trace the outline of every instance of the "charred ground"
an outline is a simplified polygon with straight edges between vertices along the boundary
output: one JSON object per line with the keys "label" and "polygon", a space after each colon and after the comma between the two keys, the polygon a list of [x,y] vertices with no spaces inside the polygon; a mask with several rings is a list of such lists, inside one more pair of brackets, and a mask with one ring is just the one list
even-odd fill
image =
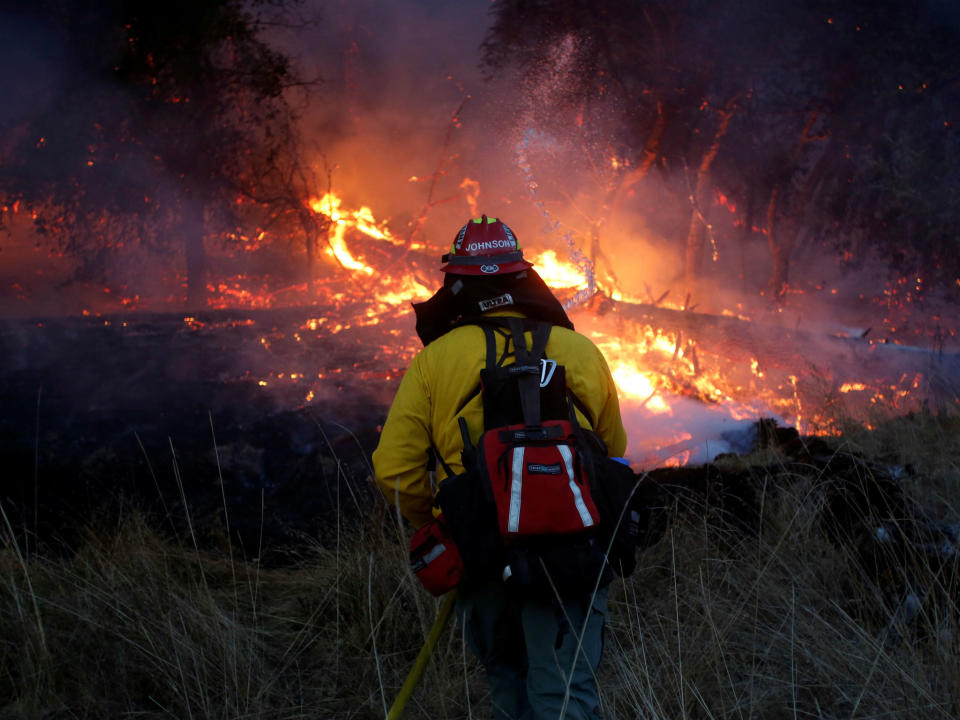
{"label": "charred ground", "polygon": [[[348,331],[331,342],[265,339],[278,323],[294,327],[305,319],[306,312],[286,313],[207,313],[184,323],[183,315],[142,315],[135,318],[66,318],[5,324],[3,329],[0,392],[4,406],[0,427],[4,468],[3,497],[18,526],[43,542],[70,538],[93,519],[113,521],[136,506],[152,513],[162,525],[178,531],[185,529],[184,499],[195,523],[207,533],[229,526],[236,542],[255,554],[261,542],[272,549],[293,542],[299,534],[322,537],[345,504],[353,509],[345,514],[355,518],[370,506],[368,459],[390,400],[357,361],[357,338]],[[328,372],[333,376],[314,403],[304,402],[309,383],[298,383],[308,370],[311,377]],[[277,374],[275,362],[287,370]]]}

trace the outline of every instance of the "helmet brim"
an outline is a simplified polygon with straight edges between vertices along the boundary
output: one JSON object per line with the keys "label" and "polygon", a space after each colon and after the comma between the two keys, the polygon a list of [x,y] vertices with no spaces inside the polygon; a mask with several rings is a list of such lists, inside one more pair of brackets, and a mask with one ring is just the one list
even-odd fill
{"label": "helmet brim", "polygon": [[480,276],[503,275],[522,271],[533,267],[533,263],[525,260],[517,260],[505,263],[475,264],[462,264],[454,262],[448,262],[442,265],[440,269],[446,273],[471,276]]}

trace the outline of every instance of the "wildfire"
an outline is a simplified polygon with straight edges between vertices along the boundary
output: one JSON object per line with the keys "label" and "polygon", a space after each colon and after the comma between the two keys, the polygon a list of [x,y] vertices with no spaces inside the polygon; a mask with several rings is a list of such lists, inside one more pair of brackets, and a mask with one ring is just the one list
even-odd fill
{"label": "wildfire", "polygon": [[[344,268],[368,277],[374,276],[375,269],[362,258],[355,255],[346,244],[349,231],[359,233],[373,240],[385,242],[398,247],[404,243],[395,237],[385,223],[377,220],[369,206],[362,206],[357,210],[347,210],[343,208],[343,199],[331,192],[310,202],[311,210],[329,220],[330,224],[328,232],[329,246],[326,252],[337,260]],[[409,274],[395,274],[381,270],[378,274],[382,279],[383,288],[377,293],[377,305],[366,308],[365,319],[360,324],[378,324],[382,312],[398,307],[406,307],[413,300],[428,298],[432,291]],[[335,294],[331,299],[337,300]]]}
{"label": "wildfire", "polygon": [[480,189],[479,182],[470,178],[464,178],[459,187],[464,191],[465,199],[470,208],[470,217],[478,217],[481,215],[478,204],[478,200]]}
{"label": "wildfire", "polygon": [[375,269],[361,259],[355,258],[347,246],[346,241],[347,231],[353,229],[373,239],[388,241],[393,244],[399,244],[386,227],[376,221],[369,206],[361,206],[357,211],[346,211],[341,208],[343,202],[341,198],[332,192],[328,192],[322,198],[310,200],[310,207],[315,213],[325,216],[330,222],[328,254],[336,258],[343,267],[369,275],[373,275]]}
{"label": "wildfire", "polygon": [[546,250],[538,257],[534,257],[533,261],[537,272],[552,289],[566,289],[582,287],[586,285],[586,277],[584,272],[573,263],[561,261],[554,250]]}
{"label": "wildfire", "polygon": [[205,323],[197,320],[194,316],[188,316],[183,318],[183,321],[186,326],[193,330],[197,330],[201,329],[205,327]]}
{"label": "wildfire", "polygon": [[644,406],[650,411],[656,414],[665,413],[669,414],[673,411],[662,396],[657,393],[652,374],[641,370],[636,365],[625,360],[620,360],[612,367],[611,371],[619,391],[624,398],[641,399]]}
{"label": "wildfire", "polygon": [[840,390],[841,393],[848,393],[852,392],[857,391],[857,392],[866,390],[867,388],[866,384],[861,382],[846,382],[841,385]]}
{"label": "wildfire", "polygon": [[[922,374],[883,378],[860,373],[855,366],[831,376],[829,366],[810,374],[804,356],[790,362],[790,349],[770,354],[765,347],[738,347],[717,337],[740,323],[765,323],[765,317],[750,318],[751,308],[715,309],[712,321],[703,309],[694,313],[679,293],[668,298],[664,287],[646,288],[641,297],[603,286],[613,303],[592,305],[607,312],[592,314],[588,304],[574,304],[576,328],[591,338],[602,351],[616,383],[625,420],[631,417],[629,445],[633,462],[682,464],[699,452],[689,432],[691,413],[709,412],[736,422],[773,414],[807,434],[836,434],[839,405],[908,408],[919,399]],[[319,226],[327,229],[325,252],[342,270],[283,288],[262,277],[245,274],[220,275],[210,281],[208,308],[244,308],[258,311],[256,318],[229,323],[251,327],[247,337],[268,364],[244,378],[266,392],[284,394],[294,402],[315,404],[348,375],[382,385],[396,381],[420,347],[412,330],[411,302],[428,298],[435,289],[412,268],[425,268],[429,241],[405,242],[367,204],[354,208],[332,191],[308,202]],[[563,298],[593,293],[592,270],[586,257],[536,247],[536,238],[524,250],[545,282]],[[224,324],[214,315],[178,315],[181,332],[211,334]],[[480,183],[467,177],[459,185],[461,199],[474,217],[479,215]],[[249,235],[232,235],[248,250],[276,243],[275,233],[258,228]],[[920,292],[925,280],[913,275],[886,292],[892,304],[908,291]],[[287,308],[307,302],[317,304],[285,327]],[[138,306],[140,297],[111,296],[124,308]],[[95,309],[83,309],[85,319],[109,325]],[[14,214],[28,210],[17,201],[0,209]],[[734,203],[718,192],[716,202],[734,212]],[[619,258],[634,267],[644,264],[641,257]],[[711,333],[700,332],[698,321],[712,322]],[[816,395],[816,383],[820,383],[830,402]]]}
{"label": "wildfire", "polygon": [[433,291],[408,274],[404,276],[388,290],[381,293],[378,297],[379,301],[383,304],[391,306],[398,306],[405,305],[413,301],[424,300],[430,297]]}

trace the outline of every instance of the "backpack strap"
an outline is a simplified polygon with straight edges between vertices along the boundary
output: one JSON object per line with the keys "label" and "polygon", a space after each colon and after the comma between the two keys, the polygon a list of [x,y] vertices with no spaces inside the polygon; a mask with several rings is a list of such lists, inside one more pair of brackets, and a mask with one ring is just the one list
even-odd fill
{"label": "backpack strap", "polygon": [[516,375],[524,421],[527,428],[541,425],[540,386],[541,363],[552,326],[546,323],[537,323],[532,332],[532,347],[527,350],[523,319],[511,317],[508,321],[514,344],[515,362],[510,368],[510,372]]}
{"label": "backpack strap", "polygon": [[477,449],[473,444],[470,437],[467,422],[462,416],[458,418],[458,423],[461,434],[463,444],[463,448],[461,455],[464,466],[468,468],[472,467],[476,457]]}
{"label": "backpack strap", "polygon": [[498,331],[495,326],[487,324],[481,324],[480,326],[484,333],[486,344],[486,368],[492,368],[498,366],[498,361],[496,351],[496,340],[495,336]]}
{"label": "backpack strap", "polygon": [[533,332],[533,343],[531,349],[531,354],[538,362],[545,357],[545,348],[550,336],[551,332],[553,326],[547,323],[538,323]]}
{"label": "backpack strap", "polygon": [[586,404],[582,402],[578,396],[568,387],[567,390],[567,398],[569,403],[573,405],[573,407],[580,411],[587,420],[591,427],[595,427],[595,420],[591,411]]}
{"label": "backpack strap", "polygon": [[[484,332],[486,351],[485,366],[488,371],[506,367],[506,372],[516,377],[524,423],[527,427],[537,427],[542,423],[540,396],[541,365],[552,328],[552,324],[519,317],[490,317],[474,319],[460,323],[478,325]],[[504,338],[504,352],[498,357],[497,352],[497,334]],[[464,448],[468,450],[469,440],[461,424],[461,432],[465,440]],[[525,331],[531,331],[531,347],[527,347]],[[515,356],[513,365],[505,366],[505,362],[511,355]]]}
{"label": "backpack strap", "polygon": [[447,464],[435,445],[431,444],[430,453],[431,453],[434,467],[435,467],[437,461],[441,465],[447,477],[452,477],[454,474],[448,463]]}
{"label": "backpack strap", "polygon": [[[510,317],[506,318],[509,329],[514,342],[517,363],[532,362],[536,363],[543,358],[552,327],[549,323],[536,322],[531,325],[530,321],[523,318]],[[526,346],[525,330],[531,330],[532,342],[529,351]]]}

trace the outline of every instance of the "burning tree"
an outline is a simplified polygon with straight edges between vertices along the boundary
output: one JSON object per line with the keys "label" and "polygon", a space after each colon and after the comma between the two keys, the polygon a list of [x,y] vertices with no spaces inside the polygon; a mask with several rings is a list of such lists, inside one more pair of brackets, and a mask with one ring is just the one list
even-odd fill
{"label": "burning tree", "polygon": [[[614,167],[600,213],[607,220],[623,207],[632,189],[656,168],[685,211],[664,219],[664,234],[677,239],[688,289],[696,290],[707,250],[715,259],[728,238],[742,245],[763,235],[770,253],[769,280],[763,290],[780,300],[788,289],[791,254],[802,245],[818,245],[823,253],[855,263],[873,250],[889,260],[894,277],[923,276],[926,286],[954,287],[960,277],[956,254],[950,250],[960,215],[945,194],[957,186],[960,142],[955,129],[960,67],[955,53],[960,27],[947,10],[893,1],[778,5],[689,1],[669,4],[567,1],[561,2],[500,2],[494,9],[495,21],[484,46],[486,64],[495,75],[516,69],[529,98],[547,84],[562,89],[552,95],[550,121],[564,133],[579,128],[592,153]],[[716,196],[723,197],[741,231],[725,236],[710,213]]]}
{"label": "burning tree", "polygon": [[[7,37],[4,66],[14,75],[14,110],[2,116],[3,143],[0,147],[0,196],[7,211],[30,212],[37,232],[80,260],[80,276],[103,275],[106,255],[131,243],[166,253],[182,252],[185,259],[188,306],[202,305],[206,289],[208,239],[249,241],[244,228],[292,215],[290,206],[307,203],[307,177],[300,165],[294,113],[287,90],[303,86],[287,58],[261,39],[262,11],[277,10],[280,4],[215,0],[163,3],[116,0],[98,4],[19,3],[8,27],[28,38]],[[23,64],[40,59],[58,73],[60,82],[31,89],[31,69]],[[52,57],[36,48],[44,46],[60,48]]]}

